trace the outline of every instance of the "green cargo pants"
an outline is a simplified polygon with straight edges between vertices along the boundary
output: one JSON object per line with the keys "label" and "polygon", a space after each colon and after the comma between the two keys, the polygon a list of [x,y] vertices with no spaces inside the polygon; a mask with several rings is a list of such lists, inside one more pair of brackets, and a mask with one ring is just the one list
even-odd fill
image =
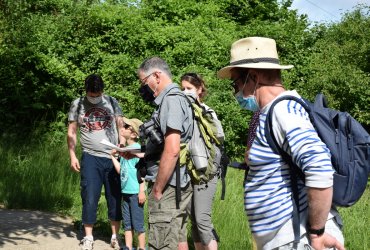
{"label": "green cargo pants", "polygon": [[168,185],[164,190],[162,198],[158,201],[153,198],[152,189],[153,184],[149,182],[148,189],[148,211],[149,215],[148,224],[148,244],[150,250],[156,250],[160,249],[171,250],[177,249],[178,242],[183,241],[186,239],[186,228],[188,215],[186,209],[192,198],[192,187],[189,182],[185,188],[181,188],[181,199],[179,209],[176,209],[176,196],[175,187]]}

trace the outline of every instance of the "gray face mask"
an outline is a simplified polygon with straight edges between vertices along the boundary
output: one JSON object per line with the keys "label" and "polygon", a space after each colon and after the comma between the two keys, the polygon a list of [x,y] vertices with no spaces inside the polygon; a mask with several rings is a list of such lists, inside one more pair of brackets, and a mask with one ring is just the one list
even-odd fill
{"label": "gray face mask", "polygon": [[198,97],[198,96],[195,89],[189,90],[185,89],[184,91],[183,89],[183,93],[186,95],[192,97],[195,101]]}
{"label": "gray face mask", "polygon": [[102,100],[102,96],[93,97],[89,96],[86,96],[88,101],[92,104],[96,105],[97,104],[101,102]]}

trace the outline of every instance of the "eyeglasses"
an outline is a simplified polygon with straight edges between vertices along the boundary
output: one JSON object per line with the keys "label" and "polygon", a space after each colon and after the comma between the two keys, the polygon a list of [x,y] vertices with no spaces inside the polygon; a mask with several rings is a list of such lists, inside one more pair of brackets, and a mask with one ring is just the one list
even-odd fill
{"label": "eyeglasses", "polygon": [[151,73],[145,77],[141,80],[140,79],[140,83],[145,85],[147,80],[151,75],[155,73],[156,72],[153,72]]}
{"label": "eyeglasses", "polygon": [[239,91],[238,87],[237,84],[238,86],[238,81],[242,79],[241,75],[240,77],[239,77],[230,83],[230,85],[234,90],[235,92]]}
{"label": "eyeglasses", "polygon": [[141,80],[140,81],[141,84],[144,85],[145,85],[148,78],[152,75],[156,73],[158,73],[158,74],[163,72],[158,71],[154,71],[156,72],[153,72],[149,74]]}
{"label": "eyeglasses", "polygon": [[231,86],[234,90],[236,95],[237,92],[239,92],[238,81],[243,81],[241,82],[245,85],[243,85],[243,90],[244,88],[247,83],[247,82],[249,75],[249,71],[246,75],[244,74],[239,74],[239,77],[232,82],[231,81]]}

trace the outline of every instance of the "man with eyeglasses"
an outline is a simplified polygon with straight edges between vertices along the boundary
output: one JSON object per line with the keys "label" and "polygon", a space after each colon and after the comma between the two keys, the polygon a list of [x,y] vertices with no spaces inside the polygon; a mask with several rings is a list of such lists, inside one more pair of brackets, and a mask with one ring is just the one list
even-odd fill
{"label": "man with eyeglasses", "polygon": [[[112,97],[103,94],[104,87],[104,83],[101,77],[95,74],[92,74],[85,78],[85,86],[86,96],[75,99],[72,103],[68,115],[69,122],[67,139],[70,158],[70,166],[72,170],[81,174],[81,197],[83,205],[82,212],[82,221],[85,231],[85,236],[81,241],[81,250],[88,250],[93,249],[94,238],[93,237],[93,227],[97,218],[97,209],[102,187],[104,184],[105,192],[105,196],[108,208],[108,217],[111,223],[112,236],[111,241],[112,248],[116,249],[120,249],[117,236],[122,218],[121,207],[121,200],[120,177],[115,170],[110,155],[111,149],[99,142],[104,139],[114,144],[124,143],[124,138],[119,136],[119,132],[123,124],[122,111],[116,99]],[[80,141],[82,149],[81,166],[75,152],[77,141],[77,131],[78,127],[80,131]]]}
{"label": "man with eyeglasses", "polygon": [[187,217],[186,208],[191,200],[192,194],[192,187],[190,184],[190,177],[185,166],[179,166],[180,143],[186,142],[191,138],[193,130],[193,114],[190,106],[178,85],[172,82],[172,75],[168,65],[164,60],[158,57],[152,57],[144,61],[140,66],[138,70],[138,75],[141,86],[139,90],[141,97],[146,101],[154,104],[156,108],[152,115],[151,120],[143,125],[144,133],[149,135],[146,140],[145,161],[147,172],[145,178],[148,183],[148,194],[149,232],[148,237],[149,249],[167,249],[172,250],[178,248],[178,242],[187,242],[187,235],[186,231]]}
{"label": "man with eyeglasses", "polygon": [[[344,250],[343,244],[344,240],[340,227],[341,222],[339,214],[332,204],[333,169],[328,148],[320,139],[303,107],[297,102],[290,100],[285,100],[278,103],[272,111],[272,132],[276,138],[278,146],[288,154],[303,173],[302,180],[291,173],[290,167],[281,152],[275,152],[268,142],[265,127],[266,116],[273,101],[280,96],[290,95],[302,98],[296,91],[286,91],[283,85],[281,77],[281,70],[293,68],[293,65],[281,65],[278,57],[275,40],[262,37],[248,37],[237,41],[232,44],[230,65],[225,67],[218,71],[218,77],[232,79],[235,97],[241,108],[260,113],[255,135],[246,158],[249,170],[244,183],[245,196],[244,203],[251,230],[258,249],[314,249],[319,250],[333,248],[340,250]],[[296,193],[296,199],[292,199]]]}

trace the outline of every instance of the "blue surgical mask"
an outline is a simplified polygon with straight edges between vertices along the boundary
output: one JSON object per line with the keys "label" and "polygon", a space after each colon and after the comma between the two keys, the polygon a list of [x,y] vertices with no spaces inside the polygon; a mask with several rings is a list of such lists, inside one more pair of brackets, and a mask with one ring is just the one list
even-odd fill
{"label": "blue surgical mask", "polygon": [[235,97],[241,108],[249,110],[255,112],[259,110],[259,106],[257,102],[256,98],[254,95],[246,97],[243,96],[243,90],[240,90],[235,96]]}

